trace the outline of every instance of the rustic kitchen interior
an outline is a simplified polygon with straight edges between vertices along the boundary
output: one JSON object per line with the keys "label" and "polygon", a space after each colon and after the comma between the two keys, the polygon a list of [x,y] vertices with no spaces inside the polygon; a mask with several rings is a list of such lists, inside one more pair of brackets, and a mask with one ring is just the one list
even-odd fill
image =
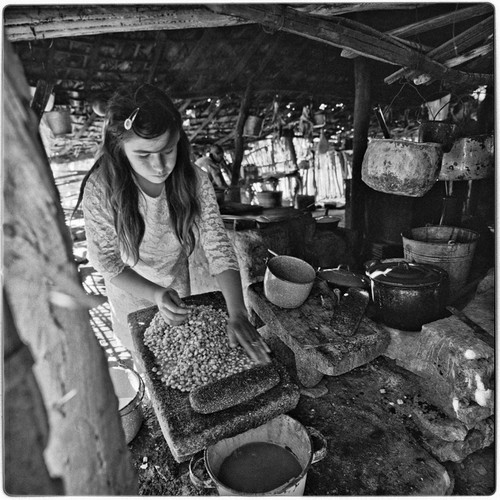
{"label": "rustic kitchen interior", "polygon": [[[11,5],[4,9],[3,157],[4,201],[4,490],[11,494],[215,496],[256,494],[348,496],[423,495],[492,495],[496,489],[495,396],[495,148],[494,9],[491,3],[256,3],[55,5]],[[112,331],[105,285],[89,261],[82,210],[75,210],[80,184],[99,151],[108,99],[120,84],[151,83],[166,91],[180,112],[194,163],[216,145],[223,147],[227,187],[215,189],[220,215],[237,255],[249,318],[271,350],[272,363],[264,366],[238,361],[235,369],[192,386],[182,378],[166,353],[154,306],[131,313],[128,323],[142,364],[137,368]],[[222,474],[222,464],[238,447],[268,440],[293,454],[299,469],[268,490],[237,490]],[[202,253],[190,260],[191,295],[183,299],[199,313],[186,335],[194,338],[226,308]],[[193,350],[175,365],[190,366],[207,361]]]}

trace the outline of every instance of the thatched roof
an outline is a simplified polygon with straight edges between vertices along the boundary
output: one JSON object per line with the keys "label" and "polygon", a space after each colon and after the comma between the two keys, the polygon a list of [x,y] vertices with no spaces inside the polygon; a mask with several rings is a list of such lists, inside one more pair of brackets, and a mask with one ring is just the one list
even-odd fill
{"label": "thatched roof", "polygon": [[371,61],[373,104],[381,103],[393,126],[418,118],[423,103],[447,92],[460,97],[481,85],[493,83],[494,62],[493,58],[494,12],[490,3],[376,3],[278,4],[172,4],[32,6],[9,6],[4,11],[4,31],[21,59],[29,84],[35,87],[41,79],[54,83],[56,104],[70,107],[74,126],[72,134],[54,141],[54,153],[72,158],[94,152],[102,127],[102,118],[93,112],[92,104],[96,98],[106,98],[118,85],[129,82],[152,82],[167,90],[182,111],[188,135],[196,148],[216,142],[231,148],[244,93],[249,88],[249,113],[265,116],[262,135],[276,130],[276,111],[287,127],[300,134],[297,125],[304,105],[309,104],[314,112],[324,105],[327,119],[325,130],[328,136],[351,130],[354,104],[354,58],[362,56]]}

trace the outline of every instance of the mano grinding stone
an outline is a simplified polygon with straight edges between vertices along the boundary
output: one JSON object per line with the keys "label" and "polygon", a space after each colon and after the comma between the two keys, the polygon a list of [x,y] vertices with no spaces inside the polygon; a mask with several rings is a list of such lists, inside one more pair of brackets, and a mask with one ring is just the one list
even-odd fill
{"label": "mano grinding stone", "polygon": [[277,385],[280,381],[280,376],[274,367],[271,363],[266,365],[261,365],[251,368],[197,388],[190,392],[189,398],[191,406],[195,411],[204,414],[214,413],[237,405],[241,403],[249,401],[260,395]]}

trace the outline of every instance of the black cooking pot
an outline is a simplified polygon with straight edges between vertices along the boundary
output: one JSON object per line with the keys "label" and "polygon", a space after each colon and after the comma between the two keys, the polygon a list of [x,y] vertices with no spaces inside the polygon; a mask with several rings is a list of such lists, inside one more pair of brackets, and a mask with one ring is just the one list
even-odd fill
{"label": "black cooking pot", "polygon": [[376,307],[381,321],[387,326],[408,331],[417,331],[421,330],[422,325],[436,320],[444,316],[449,284],[448,274],[442,269],[434,265],[409,262],[401,259],[372,260],[365,264],[366,272],[371,282],[371,297]]}

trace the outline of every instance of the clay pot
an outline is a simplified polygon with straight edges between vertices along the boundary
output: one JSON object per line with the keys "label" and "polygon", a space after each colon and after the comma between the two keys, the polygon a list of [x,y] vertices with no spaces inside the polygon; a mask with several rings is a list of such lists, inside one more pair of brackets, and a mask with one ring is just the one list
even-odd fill
{"label": "clay pot", "polygon": [[443,155],[442,164],[438,179],[451,181],[460,180],[474,180],[492,177],[494,173],[494,143],[492,135],[481,135],[477,136],[458,138],[449,152]]}
{"label": "clay pot", "polygon": [[372,139],[369,143],[363,159],[362,168],[362,180],[370,187],[378,191],[391,194],[414,197],[421,197],[429,191],[438,179],[443,153],[442,145],[435,143],[426,143],[386,139]]}

